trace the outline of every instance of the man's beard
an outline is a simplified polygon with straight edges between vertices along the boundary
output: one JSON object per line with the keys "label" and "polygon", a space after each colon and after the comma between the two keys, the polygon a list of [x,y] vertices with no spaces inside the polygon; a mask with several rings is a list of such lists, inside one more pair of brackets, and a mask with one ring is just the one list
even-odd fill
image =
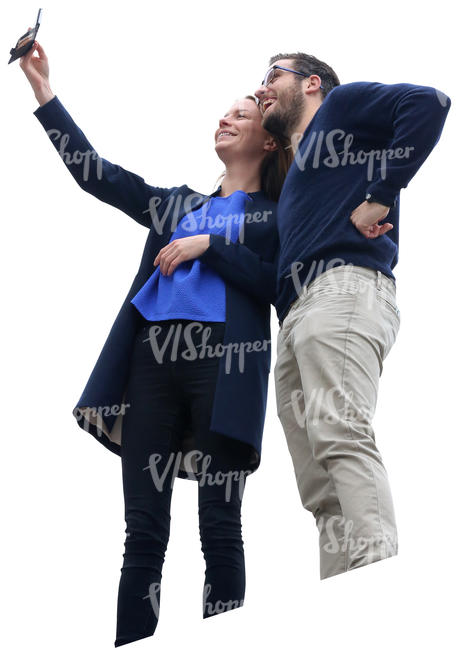
{"label": "man's beard", "polygon": [[[262,127],[274,135],[284,137],[290,140],[302,117],[305,107],[305,99],[298,84],[288,90],[280,100],[276,99],[274,111],[271,107],[263,117]],[[281,108],[283,104],[286,108]]]}

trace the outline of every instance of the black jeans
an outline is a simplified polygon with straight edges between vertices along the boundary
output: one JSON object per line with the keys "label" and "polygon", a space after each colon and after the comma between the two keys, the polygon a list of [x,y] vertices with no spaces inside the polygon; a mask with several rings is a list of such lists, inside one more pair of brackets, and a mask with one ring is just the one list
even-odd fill
{"label": "black jeans", "polygon": [[[189,422],[194,433],[196,450],[211,457],[207,471],[212,478],[219,472],[231,472],[229,490],[220,473],[217,480],[209,480],[205,472],[204,481],[197,474],[199,524],[201,547],[206,564],[203,598],[203,618],[243,605],[245,589],[245,572],[243,543],[241,531],[241,506],[245,474],[234,470],[244,468],[248,445],[209,430],[218,369],[219,356],[191,359],[182,358],[182,353],[187,347],[184,337],[185,327],[195,322],[182,319],[153,322],[143,321],[135,339],[125,403],[130,404],[123,418],[121,454],[126,530],[125,550],[118,593],[116,647],[154,634],[159,618],[161,576],[170,530],[170,508],[175,472],[175,458],[180,449],[184,425]],[[192,330],[190,336],[195,346],[200,344],[209,327],[211,331],[207,344],[213,347],[223,341],[225,324],[203,322]],[[153,331],[152,344],[149,335],[151,326]],[[180,336],[176,346],[177,332]]]}

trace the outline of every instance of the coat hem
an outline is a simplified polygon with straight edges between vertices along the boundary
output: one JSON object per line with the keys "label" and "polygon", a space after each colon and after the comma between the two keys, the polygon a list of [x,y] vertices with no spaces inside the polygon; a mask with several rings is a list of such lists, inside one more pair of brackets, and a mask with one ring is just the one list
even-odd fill
{"label": "coat hem", "polygon": [[[81,406],[74,407],[73,414],[78,424],[82,430],[89,433],[106,448],[121,458],[121,442],[122,420],[124,413],[120,412],[110,427],[101,413],[102,407]],[[213,431],[219,435],[222,435],[248,446],[250,449],[250,454],[243,467],[238,471],[248,472],[250,475],[258,469],[261,461],[261,455],[255,447],[249,443],[235,436],[228,433],[217,431]],[[196,475],[202,471],[197,469],[196,460],[193,460],[193,465],[186,470],[181,467],[178,470],[177,478],[192,480],[197,480]],[[186,462],[184,454],[181,465]]]}

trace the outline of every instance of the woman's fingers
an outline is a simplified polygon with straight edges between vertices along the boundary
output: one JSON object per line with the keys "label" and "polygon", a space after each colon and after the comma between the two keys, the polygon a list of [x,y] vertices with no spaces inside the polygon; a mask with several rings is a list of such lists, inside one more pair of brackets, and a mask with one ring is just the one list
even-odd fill
{"label": "woman's fingers", "polygon": [[47,57],[44,50],[40,44],[37,42],[39,41],[35,41],[35,47],[37,50],[40,57],[40,58],[45,59],[47,59]]}
{"label": "woman's fingers", "polygon": [[29,61],[33,54],[35,50],[35,47],[33,43],[33,46],[24,55],[20,57],[19,61],[20,63],[20,67],[24,68],[25,65],[29,63]]}

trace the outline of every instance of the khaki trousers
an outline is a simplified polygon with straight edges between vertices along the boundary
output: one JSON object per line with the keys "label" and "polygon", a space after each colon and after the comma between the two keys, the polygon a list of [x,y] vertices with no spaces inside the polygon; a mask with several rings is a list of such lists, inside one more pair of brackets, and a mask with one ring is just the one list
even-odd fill
{"label": "khaki trousers", "polygon": [[274,371],[278,415],[284,430],[302,503],[314,515],[319,532],[320,558],[320,579],[326,578],[398,554],[397,530],[392,498],[386,471],[376,445],[372,422],[383,363],[396,338],[400,323],[400,315],[396,302],[396,289],[393,281],[379,271],[360,266],[342,265],[324,272],[308,285],[291,307],[280,328],[277,343],[277,360]]}

